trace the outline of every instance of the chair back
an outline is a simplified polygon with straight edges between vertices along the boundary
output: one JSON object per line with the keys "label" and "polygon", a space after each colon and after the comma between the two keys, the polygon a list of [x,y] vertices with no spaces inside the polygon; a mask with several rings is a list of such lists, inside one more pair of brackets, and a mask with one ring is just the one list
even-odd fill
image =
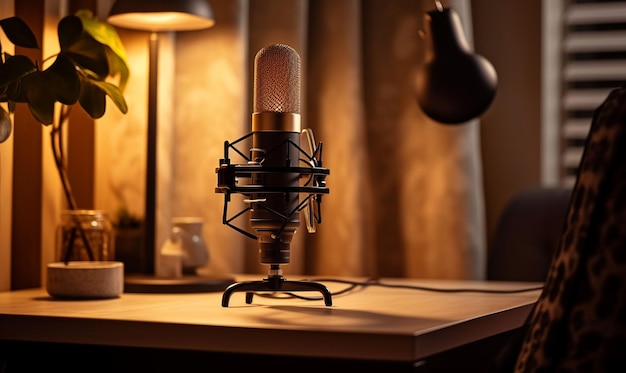
{"label": "chair back", "polygon": [[493,239],[490,243],[487,267],[487,279],[495,281],[526,281],[541,282],[545,281],[552,259],[557,248],[564,225],[572,192],[571,187],[546,187],[538,186],[525,189],[515,194],[505,207],[498,221]]}

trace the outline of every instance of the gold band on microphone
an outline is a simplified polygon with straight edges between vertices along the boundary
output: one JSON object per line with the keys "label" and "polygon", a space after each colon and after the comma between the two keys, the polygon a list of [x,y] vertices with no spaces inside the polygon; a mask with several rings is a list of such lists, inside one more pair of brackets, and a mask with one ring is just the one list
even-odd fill
{"label": "gold band on microphone", "polygon": [[301,133],[301,114],[293,113],[273,112],[267,111],[265,112],[256,112],[252,114],[252,124],[251,126],[252,132],[269,131],[292,132]]}

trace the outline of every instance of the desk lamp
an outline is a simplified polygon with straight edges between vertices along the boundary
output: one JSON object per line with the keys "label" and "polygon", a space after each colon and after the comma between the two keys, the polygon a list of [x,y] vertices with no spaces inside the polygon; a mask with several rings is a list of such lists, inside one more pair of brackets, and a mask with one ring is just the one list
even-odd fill
{"label": "desk lamp", "polygon": [[200,277],[177,279],[157,279],[154,275],[156,212],[156,165],[157,123],[158,55],[159,33],[169,31],[185,31],[205,29],[215,24],[211,7],[206,0],[117,0],[113,5],[109,13],[108,22],[115,26],[131,29],[150,31],[149,46],[148,116],[147,131],[147,149],[146,182],[144,225],[144,256],[146,263],[146,276],[127,276],[125,287],[125,291],[136,292],[181,292],[212,291],[216,287],[221,290],[233,281]]}

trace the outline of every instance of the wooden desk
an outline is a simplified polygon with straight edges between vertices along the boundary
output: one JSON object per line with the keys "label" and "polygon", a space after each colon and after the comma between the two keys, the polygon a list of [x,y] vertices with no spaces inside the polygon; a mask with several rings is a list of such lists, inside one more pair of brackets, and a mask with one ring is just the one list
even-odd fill
{"label": "wooden desk", "polygon": [[[28,363],[28,356],[50,359],[46,364],[67,361],[64,356],[70,357],[100,348],[108,349],[100,366],[125,366],[148,367],[156,372],[174,360],[177,367],[211,363],[222,357],[232,368],[244,363],[250,366],[293,363],[313,368],[316,361],[327,371],[359,363],[366,367],[387,366],[409,371],[432,366],[428,364],[430,358],[501,335],[517,328],[522,324],[539,294],[538,290],[520,293],[490,294],[475,292],[448,293],[371,286],[342,295],[333,296],[333,307],[326,307],[321,300],[277,299],[255,296],[252,304],[245,304],[243,293],[234,293],[227,309],[221,306],[221,293],[179,294],[123,294],[119,299],[80,301],[69,301],[50,298],[43,288],[0,293],[0,364],[3,353],[10,366],[19,361]],[[536,283],[504,283],[394,279],[382,279],[383,283],[425,286],[444,289],[463,288],[508,290],[540,286]],[[339,283],[324,282],[333,293],[347,286]],[[238,281],[253,279],[249,277],[238,277]],[[498,341],[495,348],[501,347],[502,341]],[[103,356],[101,350],[93,356]]]}

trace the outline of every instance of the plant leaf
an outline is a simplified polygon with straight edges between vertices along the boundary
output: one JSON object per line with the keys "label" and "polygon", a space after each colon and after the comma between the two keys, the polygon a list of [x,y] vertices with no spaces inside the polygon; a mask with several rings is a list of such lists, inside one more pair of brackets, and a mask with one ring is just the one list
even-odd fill
{"label": "plant leaf", "polygon": [[80,46],[84,40],[74,45],[71,50],[68,50],[61,52],[82,69],[86,69],[94,73],[99,79],[104,80],[109,74],[109,68],[105,51],[103,46],[91,44],[88,43]]}
{"label": "plant leaf", "polygon": [[102,81],[93,81],[93,83],[105,92],[120,111],[121,113],[126,114],[128,111],[127,103],[120,88],[117,86],[108,82]]}
{"label": "plant leaf", "polygon": [[49,89],[44,73],[40,71],[35,72],[27,75],[22,80],[22,90],[28,103],[28,106],[30,111],[36,120],[45,125],[53,124],[55,97]]}
{"label": "plant leaf", "polygon": [[12,130],[12,124],[10,116],[8,112],[2,107],[0,107],[0,143],[4,142],[5,141],[10,137]]}
{"label": "plant leaf", "polygon": [[103,81],[88,79],[82,79],[82,89],[79,101],[84,110],[93,118],[100,118],[104,113],[106,103],[105,102],[105,95],[109,96],[113,102],[123,114],[126,114],[128,110],[126,102],[120,89],[116,85]]}
{"label": "plant leaf", "polygon": [[124,91],[129,77],[129,68],[127,62],[115,53],[111,52],[107,54],[110,72],[110,74],[113,78],[119,74],[118,85],[121,91]]}
{"label": "plant leaf", "polygon": [[99,21],[90,10],[83,9],[76,12],[76,16],[81,20],[84,30],[97,41],[107,47],[107,53],[109,64],[109,74],[114,77],[119,74],[119,87],[123,92],[129,77],[128,60],[126,56],[126,50],[123,43],[114,27],[107,23]]}
{"label": "plant leaf", "polygon": [[9,40],[16,46],[28,48],[39,49],[39,46],[35,36],[30,28],[21,18],[15,17],[11,17],[0,20],[0,26]]}
{"label": "plant leaf", "polygon": [[104,115],[106,108],[106,101],[105,92],[96,85],[91,83],[95,81],[88,79],[83,79],[81,93],[79,100],[81,106],[92,118],[96,119],[101,117]]}
{"label": "plant leaf", "polygon": [[33,62],[28,57],[21,55],[7,57],[7,58],[4,64],[0,65],[0,95],[1,101],[11,100],[15,99],[19,96],[19,92],[16,92],[16,83],[25,76],[29,74],[37,71],[37,69]]}
{"label": "plant leaf", "polygon": [[77,102],[80,95],[81,85],[80,78],[73,62],[63,54],[59,54],[53,64],[42,73],[48,83],[48,89],[56,100],[66,105],[71,105]]}
{"label": "plant leaf", "polygon": [[92,71],[103,81],[109,74],[106,46],[100,43],[83,30],[82,24],[79,18],[75,16],[65,16],[59,23],[58,30],[61,53],[65,55],[82,68]]}
{"label": "plant leaf", "polygon": [[73,44],[74,44],[83,32],[83,28],[82,23],[78,17],[72,16],[66,16],[60,20],[57,29],[60,49],[65,50],[69,48]]}
{"label": "plant leaf", "polygon": [[127,58],[124,46],[115,28],[109,24],[104,22],[101,22],[93,16],[92,12],[88,10],[80,10],[75,15],[81,20],[84,30],[97,41],[104,45],[108,46],[114,54],[118,56],[127,65]]}

